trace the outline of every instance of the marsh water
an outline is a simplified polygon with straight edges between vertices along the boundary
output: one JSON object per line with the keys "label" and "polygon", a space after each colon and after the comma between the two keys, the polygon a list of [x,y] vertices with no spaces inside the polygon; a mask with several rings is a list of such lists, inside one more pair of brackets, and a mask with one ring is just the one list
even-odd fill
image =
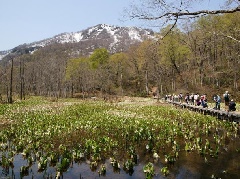
{"label": "marsh water", "polygon": [[[80,178],[90,179],[99,178],[111,178],[120,179],[124,178],[128,179],[134,179],[145,178],[145,174],[143,170],[144,165],[148,162],[152,162],[154,165],[154,174],[153,178],[175,178],[179,179],[186,178],[194,179],[199,178],[240,178],[240,153],[235,149],[240,147],[238,141],[237,143],[233,141],[231,145],[227,146],[225,150],[221,152],[218,158],[210,158],[206,159],[195,152],[180,151],[178,160],[173,164],[167,165],[169,169],[170,173],[165,177],[160,171],[163,166],[167,166],[163,159],[154,160],[149,156],[145,152],[144,156],[139,156],[139,162],[134,166],[134,170],[131,174],[122,169],[122,164],[120,170],[115,170],[112,165],[109,159],[103,161],[106,167],[106,175],[99,175],[98,171],[99,167],[94,170],[89,167],[88,161],[84,160],[76,162],[71,163],[70,167],[66,171],[61,174],[59,178],[71,179]],[[0,167],[0,179],[13,178],[23,178],[27,179],[34,178],[38,179],[45,178],[56,178],[57,173],[55,166],[48,166],[46,170],[42,171],[38,171],[38,162],[36,161],[31,165],[27,173],[23,176],[20,175],[20,170],[21,166],[28,164],[27,160],[23,158],[22,154],[15,155],[13,165],[8,168],[4,168]]]}
{"label": "marsh water", "polygon": [[[8,114],[4,119],[13,119],[20,122],[0,127],[0,179],[24,178],[25,179],[60,178],[79,179],[109,178],[122,179],[142,179],[146,178],[144,171],[151,171],[151,178],[187,179],[214,178],[240,178],[240,125],[237,123],[231,123],[227,121],[219,121],[210,116],[205,116],[187,111],[181,111],[163,106],[156,105],[140,107],[132,105],[122,106],[104,105],[101,103],[81,103],[81,105],[77,105],[70,107],[65,111],[44,111],[41,107],[39,111],[31,111],[27,113],[25,108],[21,114],[16,112],[20,110],[8,110]],[[135,164],[131,170],[126,170],[123,166],[129,161]],[[106,167],[106,173],[100,173],[102,165]],[[117,160],[118,165],[114,167],[111,158]],[[149,163],[151,164],[151,170],[145,170]],[[166,177],[164,174],[163,169],[167,169]],[[155,157],[155,152],[159,157]],[[92,168],[92,163],[96,164]],[[41,167],[43,161],[45,164]]]}

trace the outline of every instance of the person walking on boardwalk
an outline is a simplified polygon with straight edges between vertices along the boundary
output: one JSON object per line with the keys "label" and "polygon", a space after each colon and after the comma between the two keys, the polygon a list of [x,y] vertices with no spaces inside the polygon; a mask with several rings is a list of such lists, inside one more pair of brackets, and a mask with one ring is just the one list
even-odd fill
{"label": "person walking on boardwalk", "polygon": [[190,105],[194,105],[194,94],[193,93],[189,96],[190,104]]}
{"label": "person walking on boardwalk", "polygon": [[219,110],[220,110],[221,97],[218,95],[216,95],[215,97],[214,95],[215,107],[214,109]]}
{"label": "person walking on boardwalk", "polygon": [[231,101],[229,103],[229,111],[236,111],[236,104],[232,98]]}
{"label": "person walking on boardwalk", "polygon": [[194,95],[194,105],[196,106],[201,104],[198,103],[200,99],[199,98],[199,94],[197,93],[195,94]]}
{"label": "person walking on boardwalk", "polygon": [[230,95],[228,91],[226,91],[223,95],[225,106],[225,110],[229,111],[229,105],[230,99]]}
{"label": "person walking on boardwalk", "polygon": [[188,105],[190,101],[190,98],[189,93],[186,93],[185,100],[185,101]]}
{"label": "person walking on boardwalk", "polygon": [[208,106],[206,97],[203,95],[202,97],[201,95],[200,101],[203,108],[207,108]]}

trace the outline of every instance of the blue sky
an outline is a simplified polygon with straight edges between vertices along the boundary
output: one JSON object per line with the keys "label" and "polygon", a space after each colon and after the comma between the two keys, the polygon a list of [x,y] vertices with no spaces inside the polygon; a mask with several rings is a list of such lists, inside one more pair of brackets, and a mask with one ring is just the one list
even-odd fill
{"label": "blue sky", "polygon": [[[121,26],[141,26],[141,22],[129,21],[123,21],[123,12],[124,8],[128,8],[133,0],[0,0],[0,51],[11,49],[23,43],[29,43],[51,37],[64,32],[75,32],[83,30],[89,27],[104,23],[105,24]],[[209,0],[205,0],[209,3],[204,5],[210,6],[209,2]],[[223,1],[224,0],[212,0],[216,2]]]}

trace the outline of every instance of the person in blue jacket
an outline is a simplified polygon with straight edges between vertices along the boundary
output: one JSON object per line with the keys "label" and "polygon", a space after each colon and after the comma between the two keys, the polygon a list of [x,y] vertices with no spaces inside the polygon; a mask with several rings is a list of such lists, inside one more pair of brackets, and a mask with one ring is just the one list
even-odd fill
{"label": "person in blue jacket", "polygon": [[214,109],[219,110],[220,110],[221,97],[218,95],[216,95],[215,97],[214,95],[215,107]]}

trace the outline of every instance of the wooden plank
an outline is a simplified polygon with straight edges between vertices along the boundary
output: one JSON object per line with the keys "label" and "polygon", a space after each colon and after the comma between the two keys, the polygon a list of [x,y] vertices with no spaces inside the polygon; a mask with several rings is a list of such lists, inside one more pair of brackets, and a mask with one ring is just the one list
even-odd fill
{"label": "wooden plank", "polygon": [[183,103],[166,100],[168,101],[165,101],[174,105],[182,108],[185,109],[185,108],[190,110],[193,111],[201,113],[205,115],[209,115],[214,116],[221,120],[227,120],[232,122],[236,122],[240,123],[240,113],[239,113],[232,111],[228,112],[228,111],[212,109],[213,108],[204,108],[201,106],[190,105],[186,103]]}

